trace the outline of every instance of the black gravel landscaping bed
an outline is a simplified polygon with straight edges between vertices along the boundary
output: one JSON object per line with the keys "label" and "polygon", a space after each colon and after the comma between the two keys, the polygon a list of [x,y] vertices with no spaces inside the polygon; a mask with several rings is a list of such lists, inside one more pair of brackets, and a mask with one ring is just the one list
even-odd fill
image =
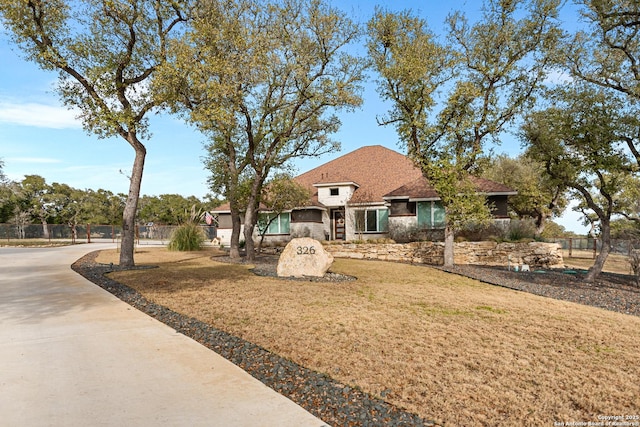
{"label": "black gravel landscaping bed", "polygon": [[72,269],[87,279],[139,310],[149,315],[202,344],[229,360],[271,388],[295,402],[328,424],[335,426],[433,426],[435,423],[403,410],[382,400],[369,395],[356,388],[342,384],[325,375],[308,369],[268,351],[261,347],[220,330],[198,320],[175,312],[167,308],[149,301],[136,291],[105,276],[107,272],[114,271],[118,266],[98,264],[94,260],[98,252],[93,252],[81,258],[72,265]]}
{"label": "black gravel landscaping bed", "polygon": [[527,272],[517,272],[495,267],[459,266],[451,267],[437,267],[442,270],[468,277],[487,283],[542,296],[596,307],[625,314],[640,316],[640,289],[635,282],[635,278],[630,275],[625,275],[609,273],[601,273],[599,278],[593,283],[586,283],[583,279],[586,272],[582,270],[563,269],[559,270],[542,270]]}

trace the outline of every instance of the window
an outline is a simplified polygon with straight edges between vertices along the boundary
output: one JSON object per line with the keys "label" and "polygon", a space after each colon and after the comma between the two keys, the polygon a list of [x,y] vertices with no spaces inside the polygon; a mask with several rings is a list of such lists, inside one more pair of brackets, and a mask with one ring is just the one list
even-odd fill
{"label": "window", "polygon": [[330,196],[338,196],[339,194],[339,188],[330,188]]}
{"label": "window", "polygon": [[445,224],[445,211],[441,201],[429,201],[427,202],[421,202],[417,203],[417,208],[418,226],[425,228],[443,228]]}
{"label": "window", "polygon": [[375,233],[386,232],[388,229],[388,209],[369,209],[367,210],[355,210],[355,228],[356,232],[370,232]]}
{"label": "window", "polygon": [[265,231],[265,227],[268,227],[265,234],[290,234],[290,213],[283,213],[278,215],[265,213],[260,213],[258,218],[258,222],[257,226],[261,234]]}
{"label": "window", "polygon": [[396,201],[391,201],[389,209],[390,211],[390,216],[416,216],[416,202],[412,202],[401,200]]}

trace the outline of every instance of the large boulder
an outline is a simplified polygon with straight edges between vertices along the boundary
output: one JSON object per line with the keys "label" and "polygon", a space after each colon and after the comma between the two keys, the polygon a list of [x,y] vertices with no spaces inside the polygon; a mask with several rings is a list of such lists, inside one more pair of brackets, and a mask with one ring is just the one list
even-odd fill
{"label": "large boulder", "polygon": [[303,277],[307,276],[318,277],[323,277],[333,262],[333,256],[324,250],[323,246],[319,241],[309,238],[294,238],[289,242],[280,256],[277,267],[277,275],[280,277]]}

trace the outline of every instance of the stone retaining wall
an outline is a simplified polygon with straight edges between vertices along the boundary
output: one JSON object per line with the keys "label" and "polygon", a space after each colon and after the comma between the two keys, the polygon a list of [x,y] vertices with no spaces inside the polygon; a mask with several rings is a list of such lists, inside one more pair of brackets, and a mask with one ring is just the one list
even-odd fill
{"label": "stone retaining wall", "polygon": [[[455,264],[462,265],[512,266],[525,264],[533,268],[563,268],[564,264],[560,245],[555,243],[534,242],[528,243],[465,242],[455,244],[454,254]],[[405,244],[354,244],[350,243],[325,245],[325,250],[337,258],[370,259],[389,261],[438,265],[443,264],[444,243],[440,242],[414,242]]]}

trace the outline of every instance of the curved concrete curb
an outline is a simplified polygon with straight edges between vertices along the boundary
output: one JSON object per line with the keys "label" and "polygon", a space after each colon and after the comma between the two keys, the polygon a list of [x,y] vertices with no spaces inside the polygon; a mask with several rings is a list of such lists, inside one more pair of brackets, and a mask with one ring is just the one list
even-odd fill
{"label": "curved concrete curb", "polygon": [[58,248],[0,248],[0,397],[0,418],[6,426],[112,426],[326,426],[324,422],[260,382],[221,356],[128,305],[75,273],[68,266],[89,251],[116,246],[107,244],[92,244]]}

